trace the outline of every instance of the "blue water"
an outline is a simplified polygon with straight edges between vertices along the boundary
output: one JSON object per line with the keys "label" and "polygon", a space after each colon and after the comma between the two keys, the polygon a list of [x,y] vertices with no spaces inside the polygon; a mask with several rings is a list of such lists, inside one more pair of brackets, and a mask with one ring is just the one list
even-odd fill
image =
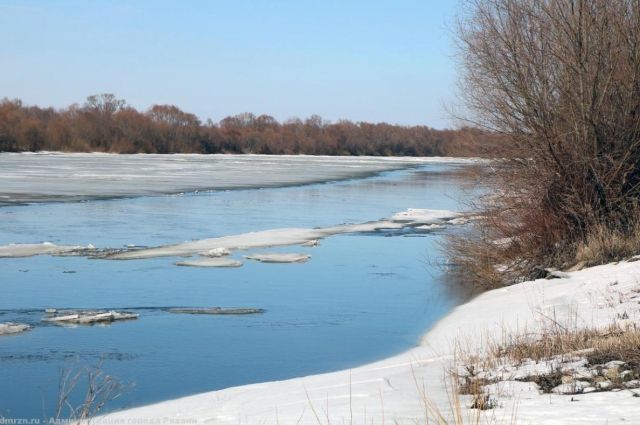
{"label": "blue water", "polygon": [[[263,251],[308,252],[313,258],[305,264],[266,264],[249,262],[239,269],[212,269],[176,267],[173,258],[126,261],[93,260],[82,257],[37,257],[0,260],[0,321],[18,321],[36,325],[32,330],[19,335],[0,337],[0,417],[46,418],[54,414],[60,371],[95,364],[128,385],[123,395],[108,405],[108,410],[134,406],[237,385],[288,378],[348,368],[396,354],[415,345],[425,330],[461,301],[461,296],[448,285],[441,264],[440,242],[443,232],[418,235],[365,234],[336,236],[321,241],[320,247],[288,247]],[[385,173],[377,177],[288,188],[257,189],[70,203],[48,203],[0,208],[0,244],[50,241],[56,243],[119,247],[128,244],[155,245],[283,227],[314,227],[379,219],[408,208],[460,209],[465,196],[453,165],[435,164],[415,169]],[[41,325],[42,308],[139,308],[140,319],[103,326],[58,327]],[[241,316],[179,315],[161,309],[170,306],[206,307],[211,305],[266,308],[265,314]]]}

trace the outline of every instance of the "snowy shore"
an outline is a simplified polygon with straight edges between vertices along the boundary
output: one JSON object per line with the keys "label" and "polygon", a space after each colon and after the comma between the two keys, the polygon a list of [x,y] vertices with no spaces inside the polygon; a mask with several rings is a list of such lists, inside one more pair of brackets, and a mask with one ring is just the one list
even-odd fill
{"label": "snowy shore", "polygon": [[[444,411],[448,410],[447,373],[453,366],[455,344],[481,347],[490,338],[500,338],[505,332],[532,331],[542,326],[545,318],[552,317],[558,322],[573,321],[580,327],[605,326],[625,317],[626,322],[637,323],[640,318],[640,261],[605,265],[570,273],[561,279],[531,281],[487,292],[458,307],[425,335],[421,345],[397,356],[349,370],[282,381],[249,385],[200,394],[115,413],[95,419],[92,423],[194,423],[237,424],[309,424],[376,423],[414,424],[425,422],[425,406],[421,393],[423,389],[431,401]],[[499,394],[498,407],[482,413],[508,424],[515,408],[519,424],[621,424],[640,423],[640,403],[632,391],[604,392],[574,395],[540,394],[533,384],[506,385]],[[469,398],[462,397],[463,403],[469,404]]]}

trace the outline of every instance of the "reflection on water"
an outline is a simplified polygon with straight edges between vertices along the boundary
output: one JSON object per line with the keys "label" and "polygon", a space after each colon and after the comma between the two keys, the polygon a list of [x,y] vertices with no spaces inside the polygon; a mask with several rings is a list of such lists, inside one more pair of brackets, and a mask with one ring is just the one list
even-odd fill
{"label": "reflection on water", "polygon": [[[134,384],[111,408],[131,406],[247,383],[281,379],[352,367],[400,352],[415,345],[424,331],[459,302],[461,297],[444,284],[437,233],[387,232],[337,236],[321,241],[318,247],[272,248],[269,252],[298,252],[311,255],[311,261],[301,264],[267,264],[248,262],[240,269],[208,269],[177,267],[165,259],[110,261],[73,257],[43,257],[0,259],[1,320],[34,324],[33,330],[0,339],[0,417],[40,417],[50,415],[54,408],[60,369],[75,364],[101,362],[105,371]],[[280,227],[314,227],[380,219],[407,208],[460,209],[460,182],[449,173],[456,165],[436,164],[413,170],[390,172],[374,178],[287,188],[239,190],[176,196],[147,197],[72,203],[48,203],[0,208],[0,244],[43,242],[117,247],[131,244],[151,246]],[[43,309],[48,307],[135,310],[140,319],[103,326],[62,327],[42,324]],[[170,314],[167,307],[211,307],[215,306],[266,308],[265,314],[236,316]]]}

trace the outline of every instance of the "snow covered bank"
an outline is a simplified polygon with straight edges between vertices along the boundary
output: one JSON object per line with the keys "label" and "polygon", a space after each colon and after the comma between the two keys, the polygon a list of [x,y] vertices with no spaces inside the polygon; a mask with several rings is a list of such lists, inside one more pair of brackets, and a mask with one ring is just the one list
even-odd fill
{"label": "snow covered bank", "polygon": [[[194,421],[190,423],[243,424],[285,424],[352,423],[382,423],[382,417],[388,423],[407,424],[424,423],[424,405],[419,393],[423,387],[431,400],[445,411],[448,404],[445,382],[446,371],[452,368],[454,346],[457,342],[481,347],[488,337],[499,338],[504,332],[535,331],[550,317],[559,322],[571,321],[580,326],[605,326],[620,318],[637,324],[640,318],[640,261],[606,265],[569,273],[566,278],[533,281],[488,292],[457,308],[425,335],[421,345],[397,356],[350,370],[283,381],[249,385],[201,394],[107,415],[111,425],[116,420],[124,420],[128,423],[147,423],[151,420],[176,421]],[[602,392],[569,396],[552,394],[541,394],[530,384],[514,385],[500,395],[498,408],[486,412],[508,422],[515,406],[520,424],[623,424],[640,423],[640,402],[630,391]],[[91,423],[101,423],[99,418]]]}
{"label": "snow covered bank", "polygon": [[13,203],[76,200],[163,194],[178,194],[195,191],[287,186],[364,177],[383,172],[432,163],[470,163],[482,161],[475,159],[433,157],[429,158],[405,157],[350,157],[263,155],[214,155],[180,154],[167,155],[145,154],[122,155],[98,153],[0,153],[0,203]]}

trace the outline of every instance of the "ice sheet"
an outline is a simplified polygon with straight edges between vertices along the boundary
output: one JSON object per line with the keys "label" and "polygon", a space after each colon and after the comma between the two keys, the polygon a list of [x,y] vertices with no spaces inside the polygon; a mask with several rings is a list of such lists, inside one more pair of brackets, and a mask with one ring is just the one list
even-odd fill
{"label": "ice sheet", "polygon": [[281,246],[301,245],[339,234],[354,233],[366,233],[386,229],[390,230],[444,223],[448,220],[460,217],[462,213],[445,210],[434,210],[410,209],[406,211],[396,214],[390,219],[354,224],[346,224],[330,227],[313,229],[305,228],[291,228],[273,229],[228,236],[198,240],[172,245],[121,252],[109,255],[105,258],[118,260],[133,259],[139,259],[169,256],[189,256],[225,248],[231,251]]}
{"label": "ice sheet", "polygon": [[255,155],[213,155],[179,154],[168,155],[146,154],[123,155],[96,153],[0,153],[0,203],[13,203],[76,200],[161,194],[180,194],[194,191],[287,186],[371,176],[377,173],[430,163],[467,163],[481,160],[454,158],[378,157],[354,157]]}
{"label": "ice sheet", "polygon": [[234,266],[238,265],[217,257],[230,254],[233,250],[242,250],[273,247],[311,244],[316,245],[320,239],[336,235],[350,233],[367,233],[382,230],[396,230],[410,227],[426,230],[425,226],[436,225],[451,225],[464,223],[459,220],[461,213],[445,210],[411,209],[395,214],[390,219],[361,223],[340,225],[322,228],[282,228],[197,240],[181,243],[141,249],[135,246],[131,249],[123,250],[108,248],[98,251],[91,245],[87,247],[79,246],[60,246],[47,242],[40,244],[13,244],[0,246],[0,257],[23,257],[46,254],[59,255],[71,254],[78,255],[91,255],[114,260],[127,260],[177,256],[184,257],[195,256],[212,257],[183,261],[177,265],[186,266],[215,267]]}
{"label": "ice sheet", "polygon": [[30,326],[26,324],[15,323],[11,322],[0,323],[0,335],[6,335],[18,333],[23,332],[30,329]]}
{"label": "ice sheet", "polygon": [[0,246],[0,258],[15,257],[25,257],[48,254],[49,255],[63,254],[77,250],[87,248],[80,246],[61,246],[48,242],[37,244],[12,244]]}
{"label": "ice sheet", "polygon": [[240,267],[244,264],[240,261],[229,258],[217,257],[212,257],[210,258],[204,257],[191,260],[187,260],[175,263],[179,266],[202,267]]}
{"label": "ice sheet", "polygon": [[261,254],[246,255],[245,258],[265,263],[302,263],[308,261],[311,257],[310,255],[297,253],[259,253]]}
{"label": "ice sheet", "polygon": [[[459,218],[462,214],[453,212],[451,211],[443,210],[421,209],[411,208],[405,211],[400,212],[392,216],[391,220],[398,223],[411,223],[415,225],[422,225],[437,224],[444,221]],[[454,221],[452,224],[456,224]]]}

